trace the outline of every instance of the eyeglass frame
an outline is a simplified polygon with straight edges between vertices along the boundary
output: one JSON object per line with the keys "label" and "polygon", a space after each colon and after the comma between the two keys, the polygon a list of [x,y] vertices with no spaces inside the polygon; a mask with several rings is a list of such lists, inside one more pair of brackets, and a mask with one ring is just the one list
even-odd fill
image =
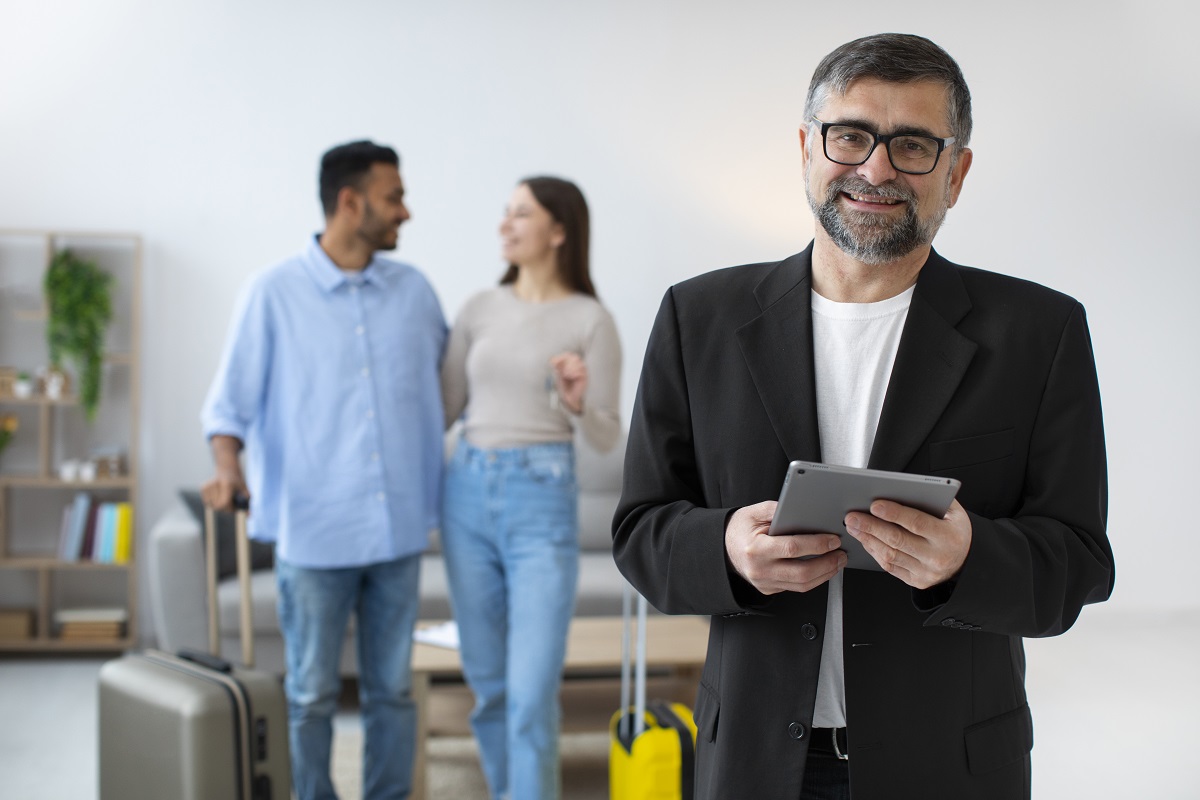
{"label": "eyeglass frame", "polygon": [[[889,134],[880,134],[862,126],[838,122],[825,122],[814,116],[811,120],[821,126],[820,130],[824,155],[830,162],[845,166],[858,166],[867,162],[880,143],[884,144],[888,159],[893,168],[904,174],[917,175],[931,174],[936,169],[943,151],[957,140],[955,136],[941,138],[922,133],[913,133],[909,132]],[[914,172],[901,168],[894,161],[890,148],[890,142],[894,139],[906,136],[917,136],[934,141],[939,145],[931,168],[924,172]],[[836,126],[851,128],[870,134],[873,138],[873,143],[863,159],[859,162],[849,163],[836,160],[829,156],[826,135],[828,129]]]}

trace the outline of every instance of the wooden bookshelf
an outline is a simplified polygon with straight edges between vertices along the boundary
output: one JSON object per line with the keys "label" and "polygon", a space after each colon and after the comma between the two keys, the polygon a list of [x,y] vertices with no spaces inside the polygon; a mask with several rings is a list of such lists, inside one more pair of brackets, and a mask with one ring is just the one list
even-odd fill
{"label": "wooden bookshelf", "polygon": [[[94,421],[87,422],[74,394],[53,398],[38,392],[26,397],[0,393],[0,414],[16,414],[20,426],[8,448],[0,456],[0,608],[32,614],[30,637],[0,639],[0,652],[114,652],[137,645],[137,536],[133,535],[127,561],[119,563],[59,559],[63,509],[81,491],[98,501],[130,503],[133,531],[137,531],[137,469],[140,381],[140,310],[142,242],[137,234],[75,231],[0,229],[0,366],[32,373],[49,362],[44,332],[48,314],[40,291],[45,270],[58,250],[71,249],[113,275],[112,296],[113,319],[107,332],[100,404]],[[65,609],[123,608],[125,621],[118,628],[100,626],[75,638],[62,638],[54,616]],[[123,454],[124,468],[120,475],[78,479],[60,469],[66,460],[89,460],[94,451],[115,448]]]}

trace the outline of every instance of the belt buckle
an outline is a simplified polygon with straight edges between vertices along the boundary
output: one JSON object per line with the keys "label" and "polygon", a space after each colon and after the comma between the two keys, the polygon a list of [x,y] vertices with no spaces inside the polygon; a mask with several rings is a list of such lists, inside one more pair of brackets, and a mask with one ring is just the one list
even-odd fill
{"label": "belt buckle", "polygon": [[849,757],[848,755],[841,752],[838,742],[838,728],[830,728],[833,750],[838,760],[844,761],[848,761]]}

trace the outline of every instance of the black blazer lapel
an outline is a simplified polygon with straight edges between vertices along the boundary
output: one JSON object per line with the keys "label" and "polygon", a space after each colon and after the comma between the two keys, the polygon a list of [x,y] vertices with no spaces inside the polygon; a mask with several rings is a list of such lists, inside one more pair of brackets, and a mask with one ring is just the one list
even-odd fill
{"label": "black blazer lapel", "polygon": [[954,327],[971,309],[970,299],[954,266],[932,251],[919,275],[886,394],[868,466],[876,469],[903,470],[923,443],[951,400],[977,349],[977,344],[959,333]]}
{"label": "black blazer lapel", "polygon": [[781,262],[755,287],[754,294],[762,313],[736,331],[742,354],[780,444],[789,459],[820,461],[821,456],[816,407],[816,395],[811,314],[811,244],[808,249]]}

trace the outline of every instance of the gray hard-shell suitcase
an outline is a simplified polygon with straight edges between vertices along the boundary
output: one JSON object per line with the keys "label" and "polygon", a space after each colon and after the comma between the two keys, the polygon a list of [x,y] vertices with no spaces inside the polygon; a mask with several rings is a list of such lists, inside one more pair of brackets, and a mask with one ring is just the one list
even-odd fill
{"label": "gray hard-shell suitcase", "polygon": [[[253,669],[253,643],[249,618],[249,547],[245,529],[245,511],[237,514],[237,548],[242,610],[241,622],[244,669],[213,655],[182,651],[178,656],[153,650],[131,653],[103,665],[99,678],[99,800],[289,800],[291,793],[286,700],[278,676]],[[206,558],[209,605],[210,649],[217,653],[215,532],[211,508],[207,515]]]}

